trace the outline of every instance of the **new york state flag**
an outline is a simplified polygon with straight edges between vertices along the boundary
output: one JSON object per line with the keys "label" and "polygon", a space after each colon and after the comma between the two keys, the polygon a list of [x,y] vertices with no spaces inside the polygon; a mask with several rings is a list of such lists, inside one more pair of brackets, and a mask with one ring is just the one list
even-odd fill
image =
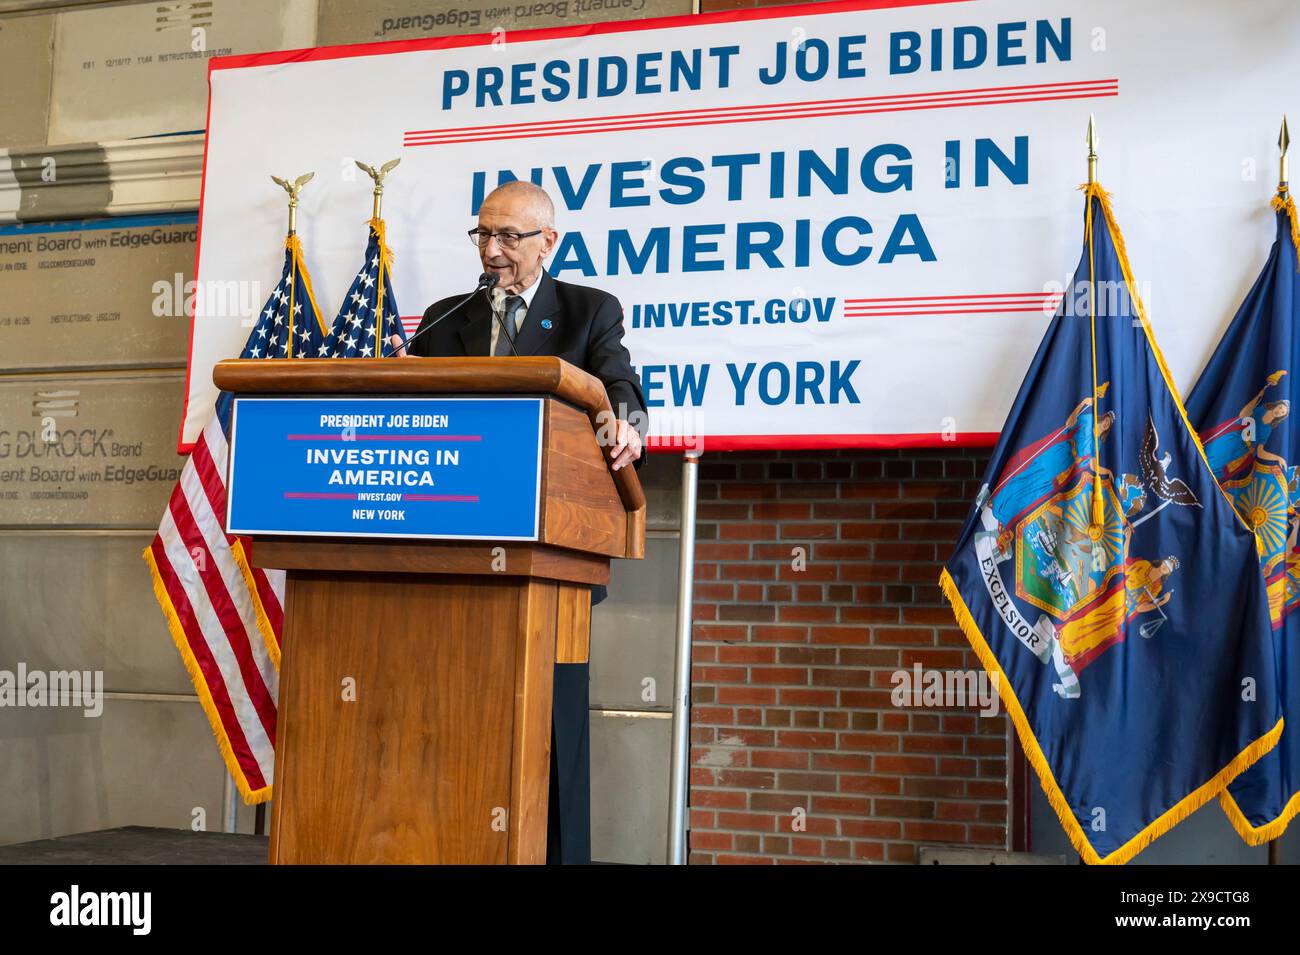
{"label": "new york state flag", "polygon": [[1272,203],[1277,215],[1277,236],[1264,267],[1186,402],[1189,418],[1197,428],[1215,475],[1256,538],[1274,633],[1283,714],[1289,723],[1278,746],[1235,780],[1219,800],[1234,827],[1249,844],[1257,845],[1279,837],[1300,809],[1300,630],[1300,549],[1297,541],[1300,523],[1300,432],[1290,418],[1300,391],[1296,377],[1300,372],[1300,260],[1296,249],[1300,227],[1294,202],[1288,194],[1279,194]]}
{"label": "new york state flag", "polygon": [[1267,599],[1254,536],[1216,482],[1157,346],[1139,297],[1106,193],[1093,183],[1085,187],[1084,245],[1079,265],[1026,375],[995,449],[980,493],[940,582],[977,657],[995,680],[1031,764],[1074,847],[1088,863],[1123,863],[1209,800],[1276,744],[1282,729]]}

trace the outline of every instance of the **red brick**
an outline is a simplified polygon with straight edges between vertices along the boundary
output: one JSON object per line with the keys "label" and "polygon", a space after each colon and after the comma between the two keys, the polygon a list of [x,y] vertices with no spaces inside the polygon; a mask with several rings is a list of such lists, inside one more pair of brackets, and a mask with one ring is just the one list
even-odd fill
{"label": "red brick", "polygon": [[778,785],[781,789],[803,792],[835,792],[837,788],[838,777],[833,773],[783,772],[778,775]]}
{"label": "red brick", "polygon": [[776,648],[768,646],[740,645],[727,645],[717,648],[718,662],[738,664],[762,664],[776,662]]}
{"label": "red brick", "polygon": [[734,720],[734,711],[726,707],[710,707],[692,706],[692,722],[697,723],[728,725]]}
{"label": "red brick", "polygon": [[894,839],[899,838],[902,832],[902,822],[885,820],[846,819],[841,821],[841,834],[845,836],[859,838]]}
{"label": "red brick", "polygon": [[731,850],[733,846],[733,835],[729,833],[694,829],[690,833],[689,841],[691,849],[718,850]]}
{"label": "red brick", "polygon": [[805,749],[831,749],[835,747],[836,734],[825,732],[793,731],[785,731],[777,734],[777,745],[781,747],[795,747]]}
{"label": "red brick", "polygon": [[[973,707],[894,707],[894,673],[916,662],[935,670],[977,670],[979,666],[936,585],[941,563],[951,551],[986,468],[987,451],[945,447],[936,449],[751,452],[712,455],[701,466],[693,665],[692,786],[692,864],[871,862],[914,863],[923,843],[1001,847],[1007,831],[1005,716],[980,720]],[[717,9],[721,0],[705,0],[705,9]]]}
{"label": "red brick", "polygon": [[880,843],[866,842],[855,842],[853,845],[853,858],[866,861],[883,861],[884,857],[884,845]]}
{"label": "red brick", "polygon": [[877,772],[922,775],[934,772],[935,762],[932,758],[926,757],[895,755],[897,756],[880,755],[875,758],[874,766]]}
{"label": "red brick", "polygon": [[752,683],[768,685],[804,685],[808,683],[808,669],[795,667],[765,666],[761,667],[756,666],[749,669],[749,678]]}
{"label": "red brick", "polygon": [[844,774],[840,778],[840,791],[846,793],[888,795],[899,795],[903,780],[899,777]]}
{"label": "red brick", "polygon": [[755,830],[763,832],[775,832],[775,817],[769,814],[750,813],[726,811],[718,811],[717,816],[717,824],[719,828],[735,830]]}
{"label": "red brick", "polygon": [[835,690],[783,688],[778,693],[779,701],[782,705],[795,706],[813,706],[829,708],[835,705]]}
{"label": "red brick", "polygon": [[795,751],[773,750],[751,750],[750,755],[750,764],[753,768],[776,769],[807,769],[809,765],[809,753],[803,750]]}
{"label": "red brick", "polygon": [[748,799],[745,793],[737,791],[706,789],[693,790],[691,796],[692,808],[709,808],[741,809],[746,808]]}
{"label": "red brick", "polygon": [[769,792],[765,793],[755,793],[750,796],[750,808],[757,811],[773,812],[778,814],[777,830],[782,831],[790,831],[791,825],[795,810],[800,809],[806,812],[808,808],[808,799],[807,795],[779,792]]}
{"label": "red brick", "polygon": [[903,828],[904,838],[915,841],[926,842],[961,843],[966,841],[967,827],[958,824],[935,822],[907,822]]}
{"label": "red brick", "polygon": [[[719,703],[762,705],[769,705],[776,702],[776,689],[765,687],[755,687],[748,685],[724,685],[718,687],[717,695]],[[739,713],[736,721],[742,722]]]}

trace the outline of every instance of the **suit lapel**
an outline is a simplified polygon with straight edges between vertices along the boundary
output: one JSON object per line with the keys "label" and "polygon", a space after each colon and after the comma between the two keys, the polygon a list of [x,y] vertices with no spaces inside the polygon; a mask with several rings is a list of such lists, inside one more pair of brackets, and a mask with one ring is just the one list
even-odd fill
{"label": "suit lapel", "polygon": [[524,323],[517,336],[515,343],[515,348],[521,356],[528,355],[547,354],[546,344],[555,331],[559,310],[554,281],[544,269],[539,279],[538,288],[528,309]]}
{"label": "suit lapel", "polygon": [[467,356],[472,357],[488,356],[491,338],[492,318],[491,309],[485,295],[480,294],[475,296],[466,307],[467,321],[458,333]]}

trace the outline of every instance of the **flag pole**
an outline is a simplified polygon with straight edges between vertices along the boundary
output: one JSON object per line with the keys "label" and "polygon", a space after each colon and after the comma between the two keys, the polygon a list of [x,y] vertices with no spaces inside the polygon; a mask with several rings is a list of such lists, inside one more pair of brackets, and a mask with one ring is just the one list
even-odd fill
{"label": "flag pole", "polygon": [[[1280,151],[1279,162],[1279,176],[1277,194],[1280,199],[1284,200],[1288,197],[1289,187],[1289,163],[1288,150],[1290,141],[1286,117],[1284,113],[1279,134],[1278,145]],[[1268,842],[1267,865],[1275,866],[1280,864],[1280,855],[1279,838],[1274,838]]]}
{"label": "flag pole", "polygon": [[1280,150],[1279,169],[1278,195],[1285,198],[1289,190],[1289,164],[1288,149],[1290,141],[1286,117],[1284,113],[1279,135],[1278,144]]}
{"label": "flag pole", "polygon": [[1095,545],[1103,534],[1105,521],[1100,462],[1100,437],[1097,378],[1096,339],[1096,300],[1093,255],[1092,217],[1091,206],[1097,182],[1097,141],[1094,116],[1090,113],[1086,137],[1087,152],[1087,173],[1086,232],[1089,256],[1089,305],[1092,351],[1092,399],[1093,463],[1092,518],[1089,535]]}
{"label": "flag pole", "polygon": [[314,172],[308,172],[296,178],[292,184],[285,180],[275,176],[271,176],[274,182],[282,187],[289,195],[287,245],[291,256],[289,300],[289,319],[286,346],[286,358],[293,358],[293,329],[298,257],[294,250],[299,197],[302,187],[314,177]]}
{"label": "flag pole", "polygon": [[388,173],[400,163],[400,157],[389,161],[377,169],[359,161],[355,161],[356,165],[370,176],[374,183],[371,226],[375,230],[378,241],[378,253],[380,260],[378,268],[375,320],[376,349],[373,357],[377,359],[382,356],[385,339],[383,328],[383,314],[385,294],[384,287],[384,280],[387,264],[386,258],[387,252],[384,230],[381,217],[384,181]]}
{"label": "flag pole", "polygon": [[1095,116],[1090,113],[1086,137],[1086,144],[1088,148],[1087,160],[1088,166],[1088,185],[1095,185],[1097,180],[1097,164],[1098,156],[1096,150],[1097,143],[1095,125]]}

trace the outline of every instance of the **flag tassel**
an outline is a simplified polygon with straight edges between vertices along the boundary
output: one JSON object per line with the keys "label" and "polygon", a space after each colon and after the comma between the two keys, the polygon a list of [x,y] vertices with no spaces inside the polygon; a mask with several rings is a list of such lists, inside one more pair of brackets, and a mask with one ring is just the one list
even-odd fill
{"label": "flag tassel", "polygon": [[1274,196],[1270,204],[1275,211],[1287,215],[1290,225],[1292,242],[1297,250],[1298,270],[1300,270],[1300,219],[1297,215],[1297,210],[1293,199],[1287,191],[1279,190],[1278,194]]}

